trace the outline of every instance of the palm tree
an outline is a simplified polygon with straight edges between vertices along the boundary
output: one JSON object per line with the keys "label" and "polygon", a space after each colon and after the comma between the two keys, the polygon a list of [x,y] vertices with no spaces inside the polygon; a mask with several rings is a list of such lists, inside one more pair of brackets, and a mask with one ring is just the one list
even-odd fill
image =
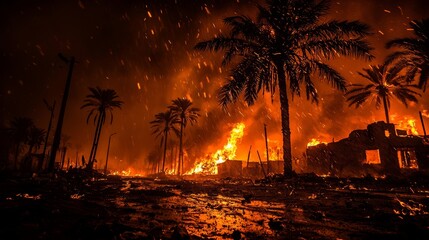
{"label": "palm tree", "polygon": [[318,75],[320,79],[329,83],[334,87],[342,91],[346,90],[345,79],[335,70],[321,60],[328,60],[339,55],[358,57],[369,60],[374,57],[369,54],[371,47],[363,38],[369,34],[369,27],[358,21],[341,21],[333,20],[326,22],[320,22],[321,18],[326,15],[330,6],[329,1],[323,0],[319,2],[312,0],[267,0],[267,7],[258,5],[259,15],[256,22],[246,16],[234,16],[223,19],[225,23],[232,28],[228,36],[220,34],[208,41],[198,43],[195,47],[198,50],[208,50],[217,51],[224,50],[223,65],[229,64],[234,57],[239,57],[240,61],[233,69],[230,80],[220,88],[218,95],[219,101],[223,107],[236,101],[244,91],[244,101],[249,105],[253,105],[261,90],[270,92],[272,99],[278,87],[280,98],[283,142],[284,170],[285,176],[289,176],[293,173],[292,168],[291,135],[289,117],[289,102],[287,94],[287,84],[292,95],[301,95],[301,85],[305,86],[306,96],[314,102],[318,103],[318,95],[313,81]]}
{"label": "palm tree", "polygon": [[185,98],[178,98],[172,101],[172,105],[168,107],[172,112],[174,116],[175,116],[179,119],[178,123],[180,124],[179,141],[179,155],[178,170],[177,175],[180,175],[181,167],[183,173],[183,132],[186,127],[188,122],[192,125],[197,122],[197,120],[200,115],[199,113],[200,109],[192,107],[192,103],[189,99]]}
{"label": "palm tree", "polygon": [[371,66],[367,69],[363,69],[364,73],[358,72],[359,75],[371,82],[366,85],[358,84],[354,84],[352,89],[351,89],[345,94],[348,96],[347,101],[350,101],[349,106],[355,105],[357,108],[370,99],[375,99],[376,107],[378,109],[382,103],[383,105],[387,124],[390,123],[389,118],[390,99],[394,96],[398,99],[407,107],[408,105],[408,101],[413,102],[418,102],[416,96],[420,96],[420,94],[408,88],[415,87],[417,86],[407,84],[407,77],[399,74],[403,67],[398,65],[390,67],[388,63],[382,64],[384,65]]}
{"label": "palm tree", "polygon": [[414,33],[417,38],[405,38],[395,39],[388,42],[386,46],[388,48],[394,47],[398,47],[404,50],[396,52],[389,56],[388,61],[397,61],[401,64],[405,64],[407,67],[407,76],[409,81],[411,81],[417,77],[418,77],[418,86],[425,91],[426,89],[427,82],[429,78],[429,18],[418,21],[413,21],[409,24]]}
{"label": "palm tree", "polygon": [[107,115],[110,114],[110,123],[114,122],[113,121],[113,111],[115,107],[121,109],[123,102],[119,100],[115,100],[119,97],[114,89],[102,89],[99,87],[93,88],[89,87],[90,92],[91,93],[87,95],[83,105],[82,104],[81,109],[88,108],[87,124],[92,117],[95,125],[96,125],[93,142],[89,158],[87,167],[92,170],[93,164],[95,159],[102,128],[105,122]]}
{"label": "palm tree", "polygon": [[33,126],[30,130],[28,134],[26,144],[27,142],[28,147],[28,151],[24,160],[22,163],[22,169],[31,169],[32,157],[33,149],[36,149],[36,151],[40,148],[44,141],[45,136],[47,132],[43,129]]}
{"label": "palm tree", "polygon": [[168,136],[170,133],[170,131],[174,131],[179,136],[179,132],[175,125],[178,121],[177,115],[174,115],[170,109],[165,112],[162,112],[155,115],[155,120],[151,121],[150,124],[152,124],[153,131],[152,134],[155,134],[156,138],[161,137],[161,146],[163,145],[164,146],[163,153],[162,172],[165,172],[165,164],[167,148],[167,142]]}
{"label": "palm tree", "polygon": [[33,151],[34,147],[37,151],[39,149],[44,142],[45,141],[46,131],[43,129],[35,127],[32,127],[30,130],[27,141],[27,143],[29,147],[27,154],[28,155],[29,155],[34,152]]}
{"label": "palm tree", "polygon": [[9,135],[15,146],[14,167],[14,169],[17,169],[17,165],[20,149],[21,151],[22,144],[24,144],[28,142],[28,138],[30,134],[31,129],[35,128],[34,127],[34,123],[32,119],[31,118],[23,117],[16,117],[10,122],[10,126],[8,130]]}

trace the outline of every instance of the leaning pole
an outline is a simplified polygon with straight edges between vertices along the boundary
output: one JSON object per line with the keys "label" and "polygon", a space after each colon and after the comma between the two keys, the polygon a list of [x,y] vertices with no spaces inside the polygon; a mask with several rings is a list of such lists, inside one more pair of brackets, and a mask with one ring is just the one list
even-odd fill
{"label": "leaning pole", "polygon": [[69,60],[61,54],[59,54],[59,56],[64,62],[68,63],[68,68],[69,66],[67,77],[65,88],[62,100],[61,105],[60,111],[56,128],[53,143],[52,145],[50,159],[48,169],[49,173],[54,171],[56,155],[60,142],[63,123],[66,107],[70,89],[71,84],[72,74],[75,62],[75,58],[71,56]]}

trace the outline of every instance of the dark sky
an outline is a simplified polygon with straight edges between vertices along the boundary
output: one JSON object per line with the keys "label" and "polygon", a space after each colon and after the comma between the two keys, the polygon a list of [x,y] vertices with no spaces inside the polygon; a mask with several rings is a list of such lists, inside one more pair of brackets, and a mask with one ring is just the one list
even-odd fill
{"label": "dark sky", "polygon": [[[164,110],[171,100],[181,96],[191,98],[196,106],[202,108],[202,116],[197,125],[186,129],[186,144],[190,157],[194,158],[224,145],[228,132],[235,123],[242,121],[246,123],[245,136],[239,150],[238,158],[244,158],[249,145],[263,150],[263,123],[267,124],[272,145],[281,143],[280,133],[278,97],[272,105],[268,96],[262,97],[255,106],[249,108],[240,103],[230,108],[230,112],[226,113],[219,109],[214,95],[216,90],[223,82],[228,73],[228,67],[220,67],[221,54],[201,53],[193,51],[192,47],[199,41],[207,39],[220,32],[227,32],[222,23],[223,18],[237,13],[252,15],[255,11],[253,1],[176,0],[154,1],[108,0],[88,1],[27,1],[1,1],[0,12],[0,110],[1,124],[6,125],[14,116],[27,116],[33,118],[38,127],[47,128],[49,113],[43,103],[43,99],[60,102],[68,67],[57,56],[58,52],[68,56],[75,56],[78,62],[75,68],[63,133],[70,136],[71,149],[88,154],[95,126],[86,124],[86,111],[79,109],[90,87],[114,88],[125,103],[122,110],[114,111],[114,124],[105,126],[99,151],[100,161],[104,161],[108,134],[117,132],[112,141],[111,153],[113,166],[120,168],[130,165],[140,169],[151,152],[158,150],[159,144],[150,134],[150,122],[155,114]],[[310,138],[318,138],[325,141],[343,138],[353,129],[365,128],[368,123],[384,119],[382,111],[369,104],[360,109],[348,108],[341,93],[322,84],[318,84],[322,101],[318,106],[309,104],[305,99],[295,98],[291,105],[291,124],[294,154],[300,156]],[[423,0],[400,1],[396,0],[342,0],[333,2],[329,18],[353,20],[357,19],[370,24],[374,33],[369,39],[375,50],[376,59],[370,64],[379,64],[389,52],[383,48],[389,39],[413,35],[407,29],[410,20],[428,17],[428,4]],[[342,58],[331,63],[352,83],[361,81],[356,72],[370,63],[359,60]],[[407,109],[394,101],[392,107],[393,120],[398,122],[407,118],[417,118],[418,111],[428,109],[427,92],[419,103]]]}

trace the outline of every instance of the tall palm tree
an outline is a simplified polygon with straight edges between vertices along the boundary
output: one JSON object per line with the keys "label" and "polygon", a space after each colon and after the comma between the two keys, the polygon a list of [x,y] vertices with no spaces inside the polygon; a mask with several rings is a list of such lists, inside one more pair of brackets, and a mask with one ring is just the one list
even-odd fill
{"label": "tall palm tree", "polygon": [[220,103],[224,107],[238,99],[244,91],[244,101],[249,105],[253,105],[261,90],[270,92],[272,98],[278,88],[280,97],[284,161],[284,174],[289,177],[292,173],[291,135],[289,117],[289,103],[287,89],[288,84],[292,95],[301,95],[301,86],[305,86],[306,96],[314,102],[318,103],[318,95],[313,80],[317,78],[330,84],[341,91],[346,91],[345,79],[334,69],[321,60],[328,60],[338,55],[358,57],[368,60],[374,58],[370,53],[371,47],[363,38],[369,34],[369,27],[358,21],[343,21],[331,20],[327,22],[321,22],[322,17],[326,15],[330,7],[329,1],[301,0],[267,0],[266,7],[258,5],[259,15],[256,21],[242,15],[225,18],[224,22],[232,28],[228,36],[220,34],[208,41],[200,42],[194,47],[198,50],[208,50],[217,51],[224,50],[223,65],[229,64],[234,57],[239,57],[240,61],[233,69],[230,80],[220,88],[218,95]]}
{"label": "tall palm tree", "polygon": [[407,67],[407,76],[410,81],[418,77],[418,83],[419,87],[425,91],[426,87],[429,77],[429,18],[418,21],[411,21],[410,26],[413,31],[416,38],[405,38],[395,39],[388,42],[386,46],[387,48],[396,47],[402,48],[404,50],[396,52],[389,56],[388,61],[397,61],[401,64],[405,64]]}
{"label": "tall palm tree", "polygon": [[178,170],[177,175],[180,175],[181,169],[183,173],[183,134],[184,130],[189,122],[192,125],[197,122],[197,120],[200,115],[199,113],[200,109],[198,108],[192,107],[192,103],[189,99],[185,98],[178,98],[172,101],[172,105],[168,107],[172,112],[174,116],[175,116],[179,119],[178,123],[180,124],[179,141],[179,155]]}
{"label": "tall palm tree", "polygon": [[95,125],[96,125],[93,142],[89,158],[87,168],[92,169],[95,158],[102,129],[102,128],[108,115],[110,114],[110,123],[114,122],[113,121],[113,109],[117,108],[121,109],[123,102],[119,100],[117,100],[118,96],[115,90],[111,89],[102,89],[99,87],[93,88],[89,87],[90,92],[91,93],[87,95],[83,105],[82,104],[81,109],[88,108],[87,124],[92,117]]}
{"label": "tall palm tree", "polygon": [[389,118],[390,98],[395,97],[398,99],[407,107],[409,102],[418,102],[417,98],[420,94],[410,89],[410,87],[416,87],[407,83],[407,77],[404,75],[399,75],[402,67],[397,65],[390,67],[388,63],[382,64],[384,65],[371,66],[367,69],[363,69],[364,73],[358,72],[359,75],[371,82],[366,85],[358,84],[354,84],[352,89],[351,89],[345,94],[348,96],[347,101],[350,101],[349,106],[355,105],[356,108],[360,106],[369,99],[375,100],[377,109],[383,104],[387,124],[390,123]]}
{"label": "tall palm tree", "polygon": [[167,147],[168,136],[170,133],[170,131],[174,131],[179,137],[179,132],[175,125],[178,121],[177,115],[174,115],[170,109],[165,112],[162,112],[155,115],[155,120],[151,121],[150,124],[152,124],[153,131],[152,134],[155,134],[156,138],[161,137],[161,146],[164,146],[163,153],[162,172],[165,172],[165,166]]}
{"label": "tall palm tree", "polygon": [[14,164],[14,169],[17,169],[17,164],[19,156],[19,153],[21,149],[22,145],[28,142],[28,138],[30,134],[31,129],[35,126],[33,121],[31,118],[23,117],[15,117],[10,123],[10,127],[8,128],[8,132],[15,147]]}

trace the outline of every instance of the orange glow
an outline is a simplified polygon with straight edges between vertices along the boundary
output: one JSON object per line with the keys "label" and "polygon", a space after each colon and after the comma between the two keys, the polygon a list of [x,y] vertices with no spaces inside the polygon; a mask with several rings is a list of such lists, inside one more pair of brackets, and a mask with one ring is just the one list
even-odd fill
{"label": "orange glow", "polygon": [[322,142],[317,139],[313,138],[310,140],[311,141],[307,143],[307,147],[316,146],[320,144],[326,144],[326,142]]}
{"label": "orange glow", "polygon": [[397,128],[399,129],[403,129],[407,131],[407,135],[417,135],[419,134],[416,127],[416,120],[412,118],[405,118],[405,119],[398,122]]}
{"label": "orange glow", "polygon": [[214,153],[198,160],[192,169],[185,173],[185,175],[198,174],[203,174],[214,175],[218,174],[218,170],[217,165],[226,161],[227,160],[233,159],[236,157],[237,145],[241,140],[244,134],[245,123],[238,123],[232,130],[226,144],[222,147],[224,148],[218,150]]}
{"label": "orange glow", "polygon": [[118,170],[111,173],[110,175],[120,176],[133,177],[140,177],[144,176],[144,174],[133,169],[134,168],[129,168],[126,170]]}
{"label": "orange glow", "polygon": [[[283,155],[282,150],[280,146],[279,144],[278,146],[278,141],[275,141],[269,140],[269,159],[272,160],[281,160],[283,159]],[[266,152],[265,155],[266,157]]]}

